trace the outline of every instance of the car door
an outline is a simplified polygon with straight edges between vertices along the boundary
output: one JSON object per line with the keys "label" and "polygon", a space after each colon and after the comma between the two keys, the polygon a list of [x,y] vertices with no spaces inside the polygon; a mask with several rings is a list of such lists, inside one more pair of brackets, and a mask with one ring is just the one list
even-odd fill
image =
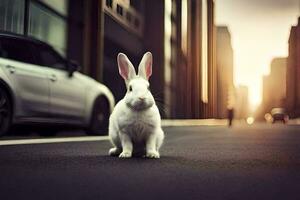
{"label": "car door", "polygon": [[33,117],[46,117],[49,112],[49,88],[47,75],[44,68],[37,65],[32,46],[32,43],[29,41],[16,38],[4,37],[0,39],[2,56],[4,65],[5,72],[12,81],[14,86],[15,100],[15,116],[24,118]]}
{"label": "car door", "polygon": [[67,61],[54,50],[52,48],[45,45],[46,46],[38,46],[39,58],[42,65],[47,67],[47,75],[49,80],[50,96],[50,112],[55,119],[63,120],[67,122],[75,122],[82,123],[84,118],[85,105],[86,93],[85,86],[81,80],[77,77],[76,73],[70,76],[67,70]]}

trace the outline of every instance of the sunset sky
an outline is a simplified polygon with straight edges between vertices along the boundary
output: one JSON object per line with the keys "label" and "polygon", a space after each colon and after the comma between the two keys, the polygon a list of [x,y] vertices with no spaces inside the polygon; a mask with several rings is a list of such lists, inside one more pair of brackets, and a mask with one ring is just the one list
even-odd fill
{"label": "sunset sky", "polygon": [[261,102],[262,92],[262,76],[269,73],[271,58],[278,57],[284,57],[288,56],[288,39],[291,26],[296,25],[300,10],[300,0],[215,0],[216,6],[216,25],[227,25],[231,33],[234,52],[234,82],[236,86],[240,84],[245,85],[249,87],[249,99],[253,109],[255,107]]}

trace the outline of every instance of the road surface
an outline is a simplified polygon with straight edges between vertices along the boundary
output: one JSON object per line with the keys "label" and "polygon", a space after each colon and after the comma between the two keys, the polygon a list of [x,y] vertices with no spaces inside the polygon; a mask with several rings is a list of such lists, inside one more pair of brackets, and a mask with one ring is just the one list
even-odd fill
{"label": "road surface", "polygon": [[251,126],[246,125],[229,128],[222,126],[192,126],[164,128],[166,135],[165,143],[161,151],[161,159],[156,160],[137,158],[123,160],[118,158],[107,156],[107,152],[110,147],[108,140],[97,141],[65,143],[0,146],[0,199],[56,199],[87,199],[128,199],[132,200],[137,199],[300,199],[300,126],[268,125],[259,124]]}

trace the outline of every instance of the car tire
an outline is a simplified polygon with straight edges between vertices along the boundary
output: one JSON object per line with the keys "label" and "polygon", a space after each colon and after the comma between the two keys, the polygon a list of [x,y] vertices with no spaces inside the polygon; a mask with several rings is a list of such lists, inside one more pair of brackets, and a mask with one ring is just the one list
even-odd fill
{"label": "car tire", "polygon": [[9,130],[11,126],[12,112],[12,104],[11,99],[10,99],[8,94],[7,91],[0,87],[0,136],[5,135]]}
{"label": "car tire", "polygon": [[92,112],[92,114],[89,128],[87,130],[87,134],[90,135],[107,135],[108,131],[109,117],[110,113],[109,109],[109,105],[108,100],[104,97],[100,97],[95,100]]}

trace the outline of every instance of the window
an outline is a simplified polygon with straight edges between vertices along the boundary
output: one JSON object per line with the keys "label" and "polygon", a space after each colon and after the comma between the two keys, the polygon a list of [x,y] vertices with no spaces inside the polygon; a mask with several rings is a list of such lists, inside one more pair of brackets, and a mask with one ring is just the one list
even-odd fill
{"label": "window", "polygon": [[24,32],[24,17],[25,5],[25,1],[23,0],[1,0],[0,3],[0,30],[9,31],[21,34],[25,33]]}
{"label": "window", "polygon": [[66,68],[66,61],[57,53],[49,47],[47,46],[42,45],[40,46],[36,46],[36,52],[40,53],[39,54],[39,65],[56,68],[59,69],[65,70]]}
{"label": "window", "polygon": [[5,58],[21,62],[32,64],[36,64],[36,61],[32,53],[32,49],[33,50],[31,45],[29,42],[18,39],[7,39],[2,38],[1,40],[0,38],[0,56]]}
{"label": "window", "polygon": [[187,43],[188,37],[187,39],[188,21],[188,1],[186,0],[182,0],[182,10],[181,19],[182,19],[181,26],[181,43],[182,51],[185,56],[187,56]]}
{"label": "window", "polygon": [[203,103],[208,103],[208,23],[207,2],[206,0],[202,0],[202,42],[201,40],[202,46],[202,60],[201,58],[202,64],[202,95],[201,95]]}
{"label": "window", "polygon": [[111,0],[106,0],[106,5],[111,8],[113,7],[113,1]]}
{"label": "window", "polygon": [[62,18],[50,12],[41,6],[36,3],[32,2],[30,3],[29,12],[29,28],[28,26],[29,35],[39,39],[47,43],[52,45],[57,51],[63,55],[65,55],[66,51],[66,37],[67,25],[65,19]]}
{"label": "window", "polygon": [[[12,32],[32,36],[49,44],[55,48],[61,55],[66,55],[67,27],[68,3],[68,0],[41,0],[37,1],[29,0],[0,0],[0,30]],[[28,18],[25,17],[25,8],[28,3],[29,8],[28,13]]]}
{"label": "window", "polygon": [[117,13],[122,16],[123,16],[123,9],[118,3],[117,5]]}
{"label": "window", "polygon": [[44,3],[48,6],[55,10],[57,12],[61,14],[62,15],[66,16],[68,13],[68,0],[39,0]]}

